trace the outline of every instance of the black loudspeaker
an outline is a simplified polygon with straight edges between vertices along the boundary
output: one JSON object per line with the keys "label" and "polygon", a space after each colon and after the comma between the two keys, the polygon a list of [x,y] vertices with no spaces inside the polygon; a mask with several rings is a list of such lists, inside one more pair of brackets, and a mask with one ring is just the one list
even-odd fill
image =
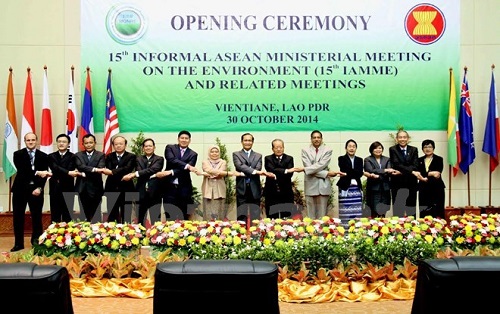
{"label": "black loudspeaker", "polygon": [[498,307],[498,284],[500,280],[500,257],[486,256],[464,256],[447,259],[432,259],[422,261],[418,267],[415,295],[413,301],[411,314],[452,313],[456,314],[463,313],[477,313]]}
{"label": "black loudspeaker", "polygon": [[155,274],[154,298],[153,303],[153,313],[157,314],[169,312],[172,307],[181,308],[187,313],[201,313],[212,312],[220,314],[253,313],[279,314],[278,291],[278,267],[271,262],[243,260],[188,260],[183,262],[172,262],[158,263]]}
{"label": "black loudspeaker", "polygon": [[3,302],[4,307],[8,307],[19,313],[39,313],[62,314],[73,314],[69,275],[65,267],[54,265],[38,265],[34,263],[5,263],[0,265],[0,298]]}

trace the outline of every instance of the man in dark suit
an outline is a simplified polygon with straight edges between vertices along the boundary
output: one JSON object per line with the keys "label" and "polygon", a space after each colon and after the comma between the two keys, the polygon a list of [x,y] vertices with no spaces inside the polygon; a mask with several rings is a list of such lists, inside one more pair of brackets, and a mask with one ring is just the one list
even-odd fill
{"label": "man in dark suit", "polygon": [[393,208],[393,215],[399,217],[415,215],[416,211],[417,187],[418,182],[415,174],[418,167],[418,150],[416,147],[408,145],[409,135],[405,130],[399,130],[396,135],[397,144],[389,148],[389,152],[391,164],[394,170],[391,179],[391,188]]}
{"label": "man in dark suit", "polygon": [[153,224],[161,219],[161,198],[159,178],[157,174],[161,172],[164,166],[164,158],[155,154],[155,141],[151,138],[146,138],[142,144],[143,155],[137,156],[136,163],[136,171],[123,177],[124,180],[132,180],[134,177],[137,178],[136,186],[136,190],[139,194],[138,222],[146,227],[145,220],[144,222],[148,209],[150,212],[151,224]]}
{"label": "man in dark suit", "polygon": [[68,222],[72,220],[75,191],[74,193],[75,183],[75,178],[78,174],[73,153],[69,151],[70,137],[65,134],[60,134],[56,137],[56,141],[58,150],[48,155],[49,167],[52,173],[51,179],[49,181],[50,209],[52,222]]}
{"label": "man in dark suit", "polygon": [[131,222],[131,206],[126,206],[127,201],[131,202],[134,198],[133,195],[135,188],[133,180],[123,180],[124,176],[135,171],[136,165],[136,155],[126,151],[127,141],[124,136],[118,135],[112,138],[113,151],[105,156],[105,168],[102,173],[107,175],[104,189],[107,202],[108,215],[107,222],[115,221],[119,223]]}
{"label": "man in dark suit", "polygon": [[294,161],[293,157],[284,153],[284,142],[280,139],[274,139],[272,143],[273,154],[269,155],[264,158],[264,165],[267,173],[264,190],[266,217],[271,218],[288,218],[303,211],[294,207],[294,195],[292,181],[293,172],[299,172],[300,170],[294,167]]}
{"label": "man in dark suit", "polygon": [[164,154],[166,161],[166,171],[171,171],[171,175],[163,179],[163,201],[166,218],[170,220],[183,219],[188,220],[194,208],[188,208],[193,202],[192,194],[193,190],[191,175],[192,172],[197,173],[198,171],[195,167],[197,160],[198,154],[188,147],[191,140],[191,135],[189,131],[183,130],[178,133],[178,144],[168,144],[165,149]]}
{"label": "man in dark suit", "polygon": [[33,133],[27,133],[24,137],[24,142],[26,147],[14,152],[13,159],[17,172],[12,187],[13,199],[13,222],[15,242],[11,252],[18,251],[24,249],[24,228],[26,205],[28,205],[31,215],[33,229],[31,239],[32,244],[37,243],[38,239],[43,232],[42,217],[42,210],[44,202],[43,190],[48,176],[48,159],[47,154],[35,148],[37,144],[37,136]]}
{"label": "man in dark suit", "polygon": [[262,155],[252,150],[254,139],[253,135],[249,133],[244,133],[241,137],[242,149],[233,153],[233,162],[235,166],[235,170],[241,174],[236,177],[237,219],[245,221],[252,220],[260,218],[260,205],[262,193],[262,188],[260,180],[260,175],[264,175],[267,173],[261,170],[262,168]]}
{"label": "man in dark suit", "polygon": [[105,165],[105,157],[103,152],[95,150],[96,142],[95,136],[92,134],[86,134],[82,140],[84,146],[84,150],[76,153],[75,156],[76,167],[80,173],[76,180],[76,191],[78,192],[80,203],[80,211],[84,210],[85,220],[93,223],[101,221],[100,209],[100,205],[104,191],[102,175]]}

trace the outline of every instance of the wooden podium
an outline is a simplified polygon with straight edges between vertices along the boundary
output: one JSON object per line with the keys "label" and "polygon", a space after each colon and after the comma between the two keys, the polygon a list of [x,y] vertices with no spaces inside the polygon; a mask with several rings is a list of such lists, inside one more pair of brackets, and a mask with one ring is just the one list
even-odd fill
{"label": "wooden podium", "polygon": [[[5,212],[0,214],[0,236],[14,236],[13,225],[13,212]],[[32,234],[32,227],[31,214],[28,210],[25,214],[25,221],[24,230],[25,234]],[[42,222],[43,230],[47,229],[51,223],[51,219],[50,212],[46,211],[42,213]]]}

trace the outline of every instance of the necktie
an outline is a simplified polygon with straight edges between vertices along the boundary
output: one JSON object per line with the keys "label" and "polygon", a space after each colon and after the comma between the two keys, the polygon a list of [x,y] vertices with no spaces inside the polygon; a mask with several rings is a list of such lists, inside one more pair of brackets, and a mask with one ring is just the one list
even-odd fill
{"label": "necktie", "polygon": [[92,156],[92,154],[87,154],[88,160],[89,162]]}
{"label": "necktie", "polygon": [[315,148],[316,155],[317,153],[318,155],[319,148]]}
{"label": "necktie", "polygon": [[32,167],[34,166],[34,160],[35,152],[32,150],[29,151],[30,158],[30,162]]}
{"label": "necktie", "polygon": [[117,155],[117,159],[118,163],[120,162],[121,158],[121,156],[119,155]]}
{"label": "necktie", "polygon": [[185,149],[181,149],[180,152],[180,154],[181,158],[182,158],[185,152]]}

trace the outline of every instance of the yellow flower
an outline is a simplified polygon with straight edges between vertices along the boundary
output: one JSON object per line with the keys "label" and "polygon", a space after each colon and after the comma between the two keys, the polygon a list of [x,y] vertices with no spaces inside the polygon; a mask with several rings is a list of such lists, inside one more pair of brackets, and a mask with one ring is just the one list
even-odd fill
{"label": "yellow flower", "polygon": [[156,234],[157,232],[158,234],[158,230],[156,228],[152,228],[150,231],[150,235],[152,236]]}
{"label": "yellow flower", "polygon": [[233,238],[233,243],[236,245],[238,245],[242,243],[242,239],[240,237],[236,236]]}
{"label": "yellow flower", "polygon": [[223,234],[227,235],[231,233],[231,229],[227,227],[224,227],[222,230],[222,234]]}
{"label": "yellow flower", "polygon": [[464,238],[460,236],[459,238],[458,236],[455,240],[458,244],[462,244],[465,240],[465,238]]}
{"label": "yellow flower", "polygon": [[119,243],[122,245],[126,243],[127,239],[125,237],[121,237],[119,240]]}
{"label": "yellow flower", "polygon": [[328,226],[324,226],[322,229],[323,234],[324,233],[328,233],[326,234],[330,233],[330,230]]}
{"label": "yellow flower", "polygon": [[430,235],[425,235],[424,238],[425,241],[429,243],[432,243],[433,241],[433,237]]}
{"label": "yellow flower", "polygon": [[224,240],[224,243],[228,245],[232,243],[232,238],[233,237],[229,236]]}
{"label": "yellow flower", "polygon": [[201,237],[199,241],[200,244],[206,244],[207,243],[207,239],[205,237]]}
{"label": "yellow flower", "polygon": [[134,237],[133,239],[132,237],[131,243],[135,246],[139,245],[140,241],[139,242],[139,238]]}
{"label": "yellow flower", "polygon": [[275,236],[276,236],[274,231],[269,231],[266,236],[267,239],[267,237],[271,238],[275,238]]}
{"label": "yellow flower", "polygon": [[111,243],[111,249],[116,250],[118,250],[120,246],[119,242],[115,240],[114,239]]}
{"label": "yellow flower", "polygon": [[312,225],[308,225],[307,227],[306,225],[306,229],[307,233],[311,233],[310,234],[314,233],[315,229],[314,228]]}
{"label": "yellow flower", "polygon": [[52,247],[53,244],[51,240],[50,239],[46,239],[44,242],[44,245],[47,247]]}
{"label": "yellow flower", "polygon": [[196,241],[196,237],[192,235],[189,235],[187,238],[187,242],[190,243],[192,243]]}
{"label": "yellow flower", "polygon": [[109,244],[110,240],[111,239],[107,237],[105,238],[104,238],[102,242],[104,246],[107,246]]}
{"label": "yellow flower", "polygon": [[87,246],[86,242],[80,242],[79,246],[78,244],[79,249],[83,249]]}
{"label": "yellow flower", "polygon": [[381,229],[381,231],[380,229],[381,234],[385,235],[390,233],[390,231],[388,227],[384,225]]}
{"label": "yellow flower", "polygon": [[271,240],[269,238],[265,238],[263,241],[264,245],[266,245],[266,246],[271,244]]}
{"label": "yellow flower", "polygon": [[181,238],[178,242],[180,246],[186,246],[186,240],[183,238]]}
{"label": "yellow flower", "polygon": [[481,242],[482,236],[479,234],[478,234],[474,236],[474,240],[477,242]]}

